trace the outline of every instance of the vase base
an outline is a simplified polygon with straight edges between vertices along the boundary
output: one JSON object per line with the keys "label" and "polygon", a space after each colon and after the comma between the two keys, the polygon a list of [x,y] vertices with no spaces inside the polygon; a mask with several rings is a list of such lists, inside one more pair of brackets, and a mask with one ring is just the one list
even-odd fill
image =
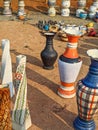
{"label": "vase base", "polygon": [[95,124],[93,120],[89,121],[87,121],[83,120],[78,117],[74,120],[73,124],[74,128],[74,130],[95,130]]}
{"label": "vase base", "polygon": [[62,94],[58,91],[59,92],[57,92],[60,97],[65,98],[71,98],[75,97],[76,93],[74,93],[70,95]]}
{"label": "vase base", "polygon": [[51,70],[55,68],[52,66],[49,67],[43,66],[44,69]]}

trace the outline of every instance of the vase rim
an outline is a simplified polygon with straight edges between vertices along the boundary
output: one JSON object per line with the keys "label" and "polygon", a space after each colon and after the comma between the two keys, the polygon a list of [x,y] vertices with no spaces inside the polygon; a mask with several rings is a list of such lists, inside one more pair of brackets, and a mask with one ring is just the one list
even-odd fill
{"label": "vase rim", "polygon": [[82,34],[82,32],[78,30],[74,29],[65,29],[65,33],[68,35],[75,36],[81,36]]}
{"label": "vase rim", "polygon": [[47,32],[43,34],[45,35],[52,36],[56,34],[53,32]]}
{"label": "vase rim", "polygon": [[90,49],[87,51],[87,55],[93,59],[97,60],[98,62],[98,49]]}

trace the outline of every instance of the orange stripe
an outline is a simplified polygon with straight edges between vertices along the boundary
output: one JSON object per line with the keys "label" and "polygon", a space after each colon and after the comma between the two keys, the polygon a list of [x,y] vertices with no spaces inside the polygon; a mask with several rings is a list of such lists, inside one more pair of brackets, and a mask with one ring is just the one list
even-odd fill
{"label": "orange stripe", "polygon": [[80,95],[80,111],[81,111],[80,115],[82,118],[82,106],[81,108],[82,104],[82,102],[81,98],[82,100],[83,91],[85,90],[86,86],[85,86]]}
{"label": "orange stripe", "polygon": [[78,53],[77,48],[71,48],[67,47],[66,50],[63,55],[64,56],[68,58],[70,58],[74,59],[79,57]]}
{"label": "orange stripe", "polygon": [[70,87],[74,86],[74,81],[73,83],[69,83],[63,82],[61,80],[61,85],[65,87]]}
{"label": "orange stripe", "polygon": [[63,95],[71,95],[75,93],[76,92],[75,89],[74,89],[70,91],[63,90],[60,88],[58,89],[59,93],[61,93]]}
{"label": "orange stripe", "polygon": [[90,105],[90,109],[88,113],[88,119],[92,119],[89,117],[92,109],[93,101],[94,103],[94,98],[96,93],[96,89],[94,89],[94,93],[92,99],[92,101]]}

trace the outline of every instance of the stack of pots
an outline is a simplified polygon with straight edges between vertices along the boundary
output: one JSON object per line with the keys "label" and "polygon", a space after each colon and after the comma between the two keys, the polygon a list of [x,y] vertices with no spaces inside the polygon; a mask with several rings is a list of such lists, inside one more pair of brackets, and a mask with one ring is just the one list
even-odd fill
{"label": "stack of pots", "polygon": [[11,7],[10,6],[10,2],[12,1],[8,0],[4,0],[3,7],[4,5],[3,14],[3,15],[10,16],[12,15]]}
{"label": "stack of pots", "polygon": [[70,8],[69,10],[70,4],[70,0],[62,0],[62,4],[61,15],[64,16],[69,16],[70,12]]}
{"label": "stack of pots", "polygon": [[80,17],[80,13],[83,12],[85,12],[84,7],[85,9],[86,4],[86,0],[78,0],[78,9],[76,11],[76,17]]}
{"label": "stack of pots", "polygon": [[94,0],[93,4],[90,6],[89,11],[89,18],[92,19],[94,18],[96,13],[98,9],[98,0]]}
{"label": "stack of pots", "polygon": [[25,5],[24,0],[19,0],[18,5],[18,16],[23,16],[24,15],[25,16],[26,15],[24,7],[25,7]]}
{"label": "stack of pots", "polygon": [[55,3],[56,5],[56,0],[48,0],[48,7],[49,5],[48,14],[50,16],[55,16],[56,14]]}

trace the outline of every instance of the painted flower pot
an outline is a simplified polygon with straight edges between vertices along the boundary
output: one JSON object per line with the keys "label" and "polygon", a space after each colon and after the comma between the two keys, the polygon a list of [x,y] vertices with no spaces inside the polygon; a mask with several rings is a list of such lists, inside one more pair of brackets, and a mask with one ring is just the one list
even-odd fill
{"label": "painted flower pot", "polygon": [[0,130],[12,130],[11,117],[10,113],[11,111],[11,106],[10,108],[11,103],[10,105],[11,101],[10,103],[10,94],[9,85],[5,85],[7,84],[3,85],[0,85]]}
{"label": "painted flower pot", "polygon": [[[82,63],[82,61],[78,54],[77,48],[77,44],[79,43],[77,43],[80,36],[80,32],[76,30],[75,32],[73,29],[69,30],[69,29],[65,32],[67,33],[68,41],[67,47],[65,51],[59,58],[58,64],[59,68],[60,79],[61,83],[60,87],[58,89],[58,95],[59,95],[64,98],[70,98],[74,97],[76,93],[75,90],[74,86],[75,82],[80,70]],[[77,41],[76,39],[74,40],[72,40],[76,37],[77,37]],[[69,37],[71,37],[71,41],[70,39]]]}
{"label": "painted flower pot", "polygon": [[90,49],[92,50],[88,50],[87,53],[91,58],[91,63],[89,67],[89,71],[86,76],[86,77],[80,80],[77,85],[78,89],[77,90],[77,100],[78,112],[78,116],[74,121],[73,126],[74,124],[74,129],[77,130],[95,130],[95,124],[93,118],[95,114],[98,109],[98,50],[96,49]]}
{"label": "painted flower pot", "polygon": [[54,68],[54,64],[56,60],[58,55],[53,46],[53,39],[55,35],[55,33],[45,33],[46,39],[46,45],[44,49],[41,53],[41,57],[43,64],[43,68],[46,69],[53,69]]}

